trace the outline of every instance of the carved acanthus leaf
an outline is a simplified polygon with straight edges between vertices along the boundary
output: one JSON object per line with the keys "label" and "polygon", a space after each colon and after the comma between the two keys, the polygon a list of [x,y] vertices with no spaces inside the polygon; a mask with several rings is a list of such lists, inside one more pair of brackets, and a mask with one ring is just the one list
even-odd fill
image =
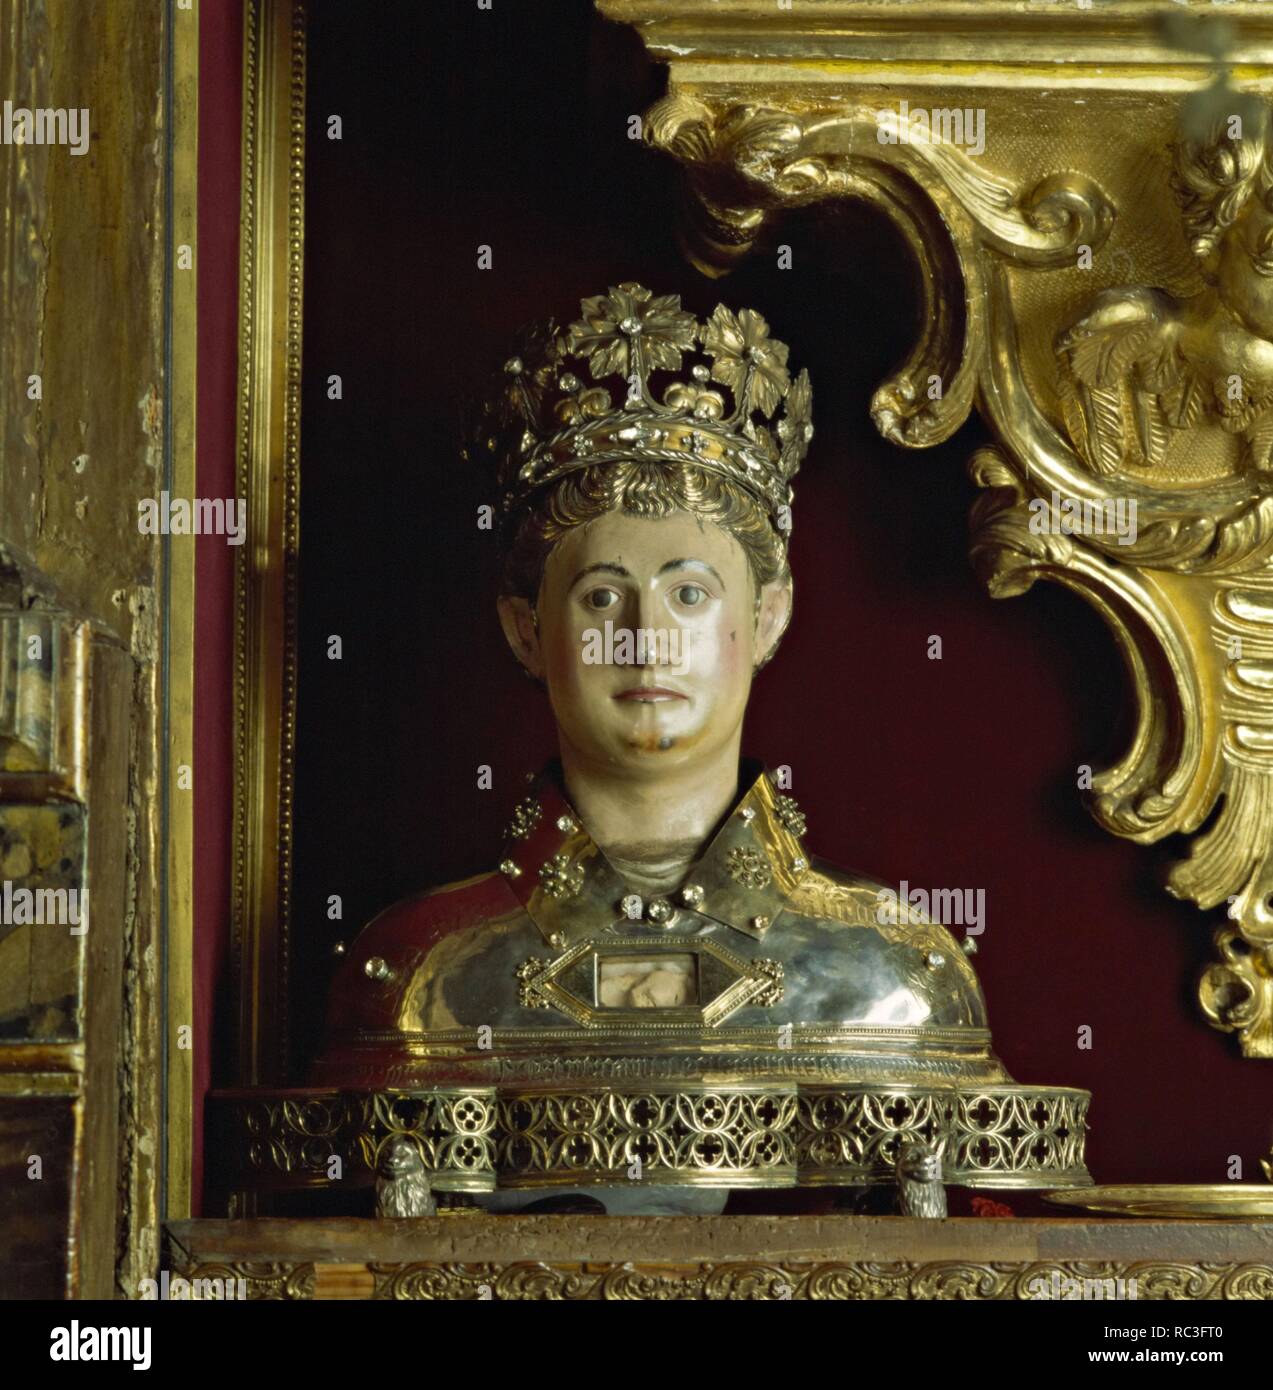
{"label": "carved acanthus leaf", "polygon": [[[690,259],[709,274],[725,273],[790,209],[836,198],[865,200],[886,212],[918,266],[923,290],[919,334],[907,359],[874,393],[870,414],[886,439],[920,448],[949,438],[977,401],[999,444],[974,457],[973,563],[993,595],[1020,594],[1039,576],[1065,584],[1092,603],[1112,627],[1137,692],[1137,727],[1125,757],[1093,778],[1090,807],[1103,826],[1143,843],[1209,826],[1171,873],[1170,890],[1208,907],[1229,900],[1236,931],[1203,988],[1204,1011],[1215,1026],[1238,1030],[1248,1053],[1268,1056],[1272,1009],[1264,971],[1273,937],[1273,319],[1261,281],[1273,269],[1273,125],[1265,119],[1178,142],[1171,176],[1207,287],[1193,295],[1113,281],[1100,253],[1114,221],[1114,204],[1087,174],[1060,169],[1028,187],[929,129],[929,120],[897,109],[893,140],[881,137],[880,113],[848,78],[825,100],[807,86],[766,83],[751,100],[747,83],[673,90],[648,116],[647,140],[684,163],[690,193],[684,239]],[[1056,356],[1039,362],[1037,323],[1024,345],[1018,330],[1023,276],[1079,265],[1102,287],[1048,328]],[[1070,511],[1129,522],[1115,526],[1066,526]],[[1220,468],[1198,468],[1199,443]],[[1049,381],[1060,399],[1042,399]]]}

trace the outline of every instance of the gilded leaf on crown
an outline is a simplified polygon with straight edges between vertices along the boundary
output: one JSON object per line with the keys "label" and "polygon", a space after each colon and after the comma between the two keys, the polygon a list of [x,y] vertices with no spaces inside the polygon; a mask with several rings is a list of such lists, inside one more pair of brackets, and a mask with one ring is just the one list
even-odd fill
{"label": "gilded leaf on crown", "polygon": [[[680,307],[679,295],[656,296],[637,283],[623,282],[602,295],[581,300],[581,317],[563,330],[554,321],[524,330],[496,388],[481,405],[464,457],[483,460],[494,469],[505,521],[543,488],[578,468],[623,462],[690,463],[733,480],[762,502],[784,536],[789,527],[790,485],[812,438],[811,387],[805,370],[793,379],[787,365],[788,345],[770,337],[767,321],[757,311],[718,306],[704,324]],[[675,375],[656,399],[650,378],[656,373]]]}

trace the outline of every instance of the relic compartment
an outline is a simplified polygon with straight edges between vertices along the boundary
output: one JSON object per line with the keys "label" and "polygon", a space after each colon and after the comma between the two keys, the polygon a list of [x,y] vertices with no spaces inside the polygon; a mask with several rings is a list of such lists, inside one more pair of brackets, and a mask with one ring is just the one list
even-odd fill
{"label": "relic compartment", "polygon": [[[652,1009],[662,1011],[701,1007],[702,997],[700,985],[700,954],[693,950],[661,948],[656,944],[651,950],[598,950],[593,953],[592,962],[594,1008],[610,1010],[620,1008]],[[649,976],[661,973],[679,973],[688,983],[686,996],[669,1003],[643,1002],[638,998],[642,985],[636,981],[628,988],[626,1000],[606,999],[607,985],[616,983],[620,973],[619,967],[626,964],[632,974]]]}

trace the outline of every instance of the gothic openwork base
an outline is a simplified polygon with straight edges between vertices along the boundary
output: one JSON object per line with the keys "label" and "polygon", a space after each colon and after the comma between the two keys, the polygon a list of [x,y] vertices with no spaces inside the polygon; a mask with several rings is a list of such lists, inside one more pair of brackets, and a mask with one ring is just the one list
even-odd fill
{"label": "gothic openwork base", "polygon": [[634,1183],[657,1186],[741,1187],[860,1186],[894,1183],[898,1155],[908,1142],[942,1147],[944,1182],[976,1188],[1058,1188],[1090,1184],[1083,1157],[1088,1095],[1082,1091],[1001,1085],[968,1090],[767,1083],[621,1090],[599,1087],[543,1091],[479,1088],[390,1093],[258,1092],[223,1095],[217,1104],[228,1185],[241,1191],[370,1184],[391,1144],[408,1139],[437,1192],[470,1193],[505,1188],[560,1188]]}

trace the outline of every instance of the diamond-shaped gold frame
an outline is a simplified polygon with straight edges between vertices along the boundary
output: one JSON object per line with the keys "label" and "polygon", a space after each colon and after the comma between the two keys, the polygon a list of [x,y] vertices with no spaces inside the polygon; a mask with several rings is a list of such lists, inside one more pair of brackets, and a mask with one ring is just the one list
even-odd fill
{"label": "diamond-shaped gold frame", "polygon": [[[772,1001],[775,988],[781,989],[780,967],[769,961],[749,961],[708,940],[677,937],[658,938],[629,936],[609,938],[591,937],[575,945],[536,971],[528,969],[535,961],[526,962],[523,978],[544,1005],[555,1009],[583,1027],[597,1029],[634,1024],[694,1032],[715,1027],[750,1003]],[[595,982],[592,1000],[584,1000],[561,982],[584,959],[591,958],[590,980],[597,981],[599,962],[606,957],[637,953],[647,956],[662,954],[694,955],[701,988],[705,956],[734,974],[734,979],[705,1003],[657,1008],[612,1008],[596,1004]]]}

